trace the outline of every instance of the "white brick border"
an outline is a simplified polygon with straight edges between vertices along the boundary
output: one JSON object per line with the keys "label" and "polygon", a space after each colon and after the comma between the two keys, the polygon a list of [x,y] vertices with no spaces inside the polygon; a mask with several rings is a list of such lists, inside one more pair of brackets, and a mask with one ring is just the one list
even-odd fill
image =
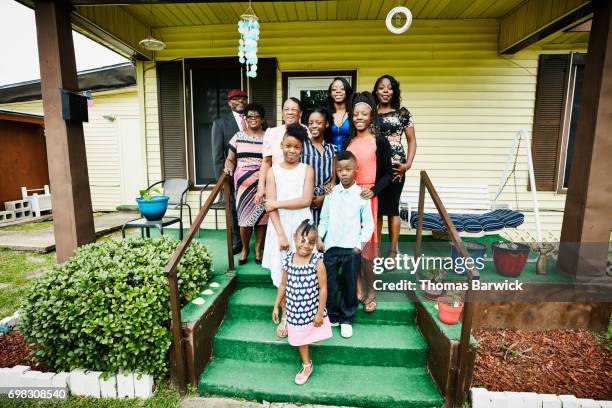
{"label": "white brick border", "polygon": [[49,372],[45,373],[33,370],[27,366],[16,366],[11,368],[0,368],[0,384],[7,388],[32,387],[67,387],[71,394],[99,398],[138,398],[147,399],[153,395],[154,379],[152,375],[133,373],[123,373],[119,375],[114,375],[107,379],[101,379],[102,372],[79,369],[75,369],[68,373],[64,372],[56,373]]}
{"label": "white brick border", "polygon": [[484,388],[471,388],[471,394],[472,408],[612,408],[612,401],[598,401],[590,399],[579,399],[572,395],[539,394],[530,392],[499,392],[489,391]]}

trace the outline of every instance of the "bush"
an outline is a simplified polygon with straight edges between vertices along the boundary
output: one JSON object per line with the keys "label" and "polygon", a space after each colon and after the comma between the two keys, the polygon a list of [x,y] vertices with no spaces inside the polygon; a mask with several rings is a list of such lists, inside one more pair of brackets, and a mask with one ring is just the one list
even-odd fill
{"label": "bush", "polygon": [[[75,368],[103,371],[108,375],[121,371],[137,371],[153,375],[158,379],[167,375],[167,357],[171,342],[168,280],[163,270],[179,243],[166,237],[154,240],[140,238],[120,241],[105,241],[81,247],[74,256],[63,265],[43,275],[32,283],[24,302],[20,327],[28,342],[38,344],[34,356],[38,361],[44,361],[52,371],[68,371]],[[212,257],[207,247],[194,241],[188,248],[177,269],[181,305],[194,298],[209,278],[212,267]]]}

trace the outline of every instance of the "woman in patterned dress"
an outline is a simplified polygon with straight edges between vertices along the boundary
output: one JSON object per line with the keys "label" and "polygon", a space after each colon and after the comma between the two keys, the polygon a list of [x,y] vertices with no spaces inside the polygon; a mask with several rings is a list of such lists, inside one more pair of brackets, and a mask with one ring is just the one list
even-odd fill
{"label": "woman in patterned dress", "polygon": [[255,262],[261,265],[261,245],[265,236],[268,217],[263,206],[256,204],[255,199],[262,159],[263,134],[262,123],[265,115],[265,111],[262,105],[253,103],[246,106],[244,112],[247,124],[247,130],[237,132],[229,142],[230,147],[225,165],[225,172],[230,175],[234,175],[236,202],[238,221],[243,248],[239,260],[240,265],[246,264],[249,252],[249,245],[253,228],[255,228],[256,243],[255,248]]}
{"label": "woman in patterned dress", "polygon": [[[395,258],[397,254],[400,229],[399,202],[405,179],[405,173],[411,168],[416,151],[416,138],[411,113],[404,107],[400,107],[401,95],[399,82],[392,75],[383,75],[376,81],[373,92],[377,105],[378,114],[380,121],[381,136],[385,137],[389,142],[392,150],[392,161],[393,175],[392,182],[380,193],[377,224],[379,237],[382,231],[383,216],[387,216],[390,245],[387,257]],[[406,138],[408,150],[406,154],[402,140],[403,133]]]}

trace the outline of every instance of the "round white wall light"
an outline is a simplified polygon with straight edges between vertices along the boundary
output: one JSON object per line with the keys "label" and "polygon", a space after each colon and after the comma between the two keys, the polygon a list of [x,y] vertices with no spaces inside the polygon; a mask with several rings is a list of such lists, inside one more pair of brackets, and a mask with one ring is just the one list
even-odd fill
{"label": "round white wall light", "polygon": [[[396,34],[401,34],[407,31],[411,25],[412,21],[412,12],[407,8],[402,6],[400,7],[396,7],[391,10],[388,14],[386,18],[386,24],[387,28],[391,33]],[[393,24],[392,19],[398,14],[403,14],[406,20],[403,26],[397,27]]]}

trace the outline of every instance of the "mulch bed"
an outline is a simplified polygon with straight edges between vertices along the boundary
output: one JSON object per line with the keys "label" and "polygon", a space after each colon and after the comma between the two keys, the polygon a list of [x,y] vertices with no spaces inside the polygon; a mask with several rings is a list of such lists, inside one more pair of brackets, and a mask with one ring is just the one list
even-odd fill
{"label": "mulch bed", "polygon": [[604,335],[600,336],[589,331],[577,330],[555,330],[539,332],[532,332],[517,330],[476,330],[474,335],[480,343],[475,364],[473,386],[485,388],[492,391],[517,391],[558,394],[573,394],[580,398],[590,398],[598,400],[612,400],[612,344]]}
{"label": "mulch bed", "polygon": [[29,353],[32,349],[24,340],[22,334],[18,331],[10,331],[7,336],[0,337],[0,368],[11,367],[18,365],[23,365],[32,367],[32,369],[39,371],[46,371],[47,369],[45,365],[34,361],[28,358]]}

